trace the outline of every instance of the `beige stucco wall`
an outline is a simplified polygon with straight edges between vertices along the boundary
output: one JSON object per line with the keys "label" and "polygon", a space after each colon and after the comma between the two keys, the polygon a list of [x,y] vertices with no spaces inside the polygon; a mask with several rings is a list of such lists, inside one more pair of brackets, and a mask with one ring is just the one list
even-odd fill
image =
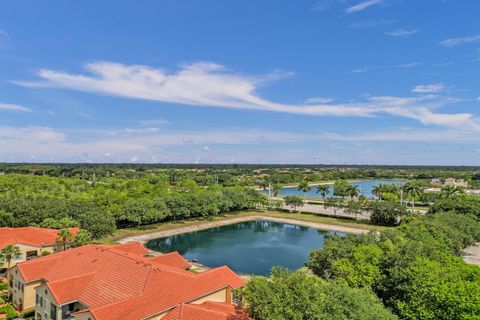
{"label": "beige stucco wall", "polygon": [[207,301],[218,302],[227,302],[227,298],[228,294],[227,292],[227,288],[217,291],[212,293],[201,298],[192,301],[189,303],[195,304],[199,304],[203,303]]}
{"label": "beige stucco wall", "polygon": [[[40,256],[41,252],[42,251],[46,251],[50,253],[54,253],[54,245],[42,247],[38,247],[22,244],[18,244],[14,245],[17,246],[20,250],[20,255],[12,260],[10,264],[10,268],[14,266],[18,263],[26,260],[26,253],[30,251],[36,251],[38,256]],[[2,263],[0,263],[0,268],[7,268],[8,266],[6,262]]]}
{"label": "beige stucco wall", "polygon": [[[22,277],[16,266],[9,269],[7,278],[10,280],[11,275],[13,278],[13,287],[10,287],[10,281],[8,283],[8,291],[12,296],[13,301],[17,306],[21,299],[23,302],[23,310],[31,309],[35,307],[35,288],[43,284],[42,280],[33,281],[33,282],[26,283]],[[24,290],[17,289],[16,283],[18,282],[22,283],[24,286]]]}
{"label": "beige stucco wall", "polygon": [[[57,310],[57,319],[55,320],[61,320],[61,310],[57,305],[55,300],[53,296],[46,285],[37,286],[37,287],[34,294],[34,305],[36,301],[35,296],[37,294],[43,298],[45,302],[44,303],[44,307],[43,308],[39,306],[35,306],[36,314],[37,315],[42,315],[44,319],[50,319],[50,313],[51,303],[55,304],[54,305]],[[46,305],[48,306],[46,308],[45,305]]]}
{"label": "beige stucco wall", "polygon": [[[226,288],[209,294],[201,298],[196,299],[188,303],[196,304],[200,304],[203,303],[207,301],[220,302],[227,302],[230,296],[230,288]],[[147,320],[158,320],[164,317],[168,312],[168,311],[148,318],[145,319]],[[80,320],[87,320],[87,318],[83,318]]]}

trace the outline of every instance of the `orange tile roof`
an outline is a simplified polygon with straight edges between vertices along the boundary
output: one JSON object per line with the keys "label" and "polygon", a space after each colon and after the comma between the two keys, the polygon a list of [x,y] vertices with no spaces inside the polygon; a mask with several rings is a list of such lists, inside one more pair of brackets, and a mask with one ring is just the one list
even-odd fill
{"label": "orange tile roof", "polygon": [[169,312],[161,320],[254,320],[249,318],[243,310],[237,308],[231,304],[223,303],[206,302],[202,304],[183,304]]}
{"label": "orange tile roof", "polygon": [[[58,234],[59,230],[55,229],[40,228],[34,227],[23,227],[19,228],[0,228],[0,249],[5,247],[8,245],[14,245],[21,244],[33,246],[37,247],[41,247],[47,245],[52,245],[57,243]],[[77,228],[70,228],[69,230],[74,234],[78,233],[79,229]]]}
{"label": "orange tile roof", "polygon": [[172,252],[170,253],[169,253],[154,257],[149,259],[151,261],[161,264],[179,268],[183,269],[187,269],[191,267],[191,264],[186,260],[177,252]]}
{"label": "orange tile roof", "polygon": [[[138,249],[137,244],[119,245],[120,246],[88,245],[28,261],[20,263],[16,266],[26,282],[42,278],[46,283],[58,304],[77,300],[87,305],[88,309],[81,312],[89,311],[96,320],[109,320],[124,319],[135,320],[160,313],[226,287],[237,288],[244,285],[244,281],[227,267],[216,268],[200,274],[194,274],[183,269],[175,263],[170,265],[161,263],[143,256],[143,251]],[[169,255],[166,260],[178,260],[174,255]]]}

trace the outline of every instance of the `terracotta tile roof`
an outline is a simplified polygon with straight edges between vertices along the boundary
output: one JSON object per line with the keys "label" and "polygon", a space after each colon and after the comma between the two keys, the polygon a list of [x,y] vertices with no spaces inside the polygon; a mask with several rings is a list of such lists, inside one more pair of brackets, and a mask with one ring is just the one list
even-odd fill
{"label": "terracotta tile roof", "polygon": [[154,257],[149,259],[151,261],[159,264],[166,265],[174,267],[183,269],[187,269],[191,267],[191,264],[186,260],[177,252],[173,252],[169,253]]}
{"label": "terracotta tile roof", "polygon": [[249,318],[243,310],[237,308],[231,304],[223,303],[206,302],[202,304],[183,304],[169,312],[161,320],[254,320]]}
{"label": "terracotta tile roof", "polygon": [[149,253],[149,252],[140,242],[136,241],[137,242],[131,242],[119,245],[113,246],[112,250],[113,249],[130,253],[138,255],[145,255]]}
{"label": "terracotta tile roof", "polygon": [[[227,267],[222,267],[198,274],[186,271],[176,263],[168,265],[143,256],[143,250],[138,250],[136,243],[118,246],[88,245],[28,261],[16,265],[24,280],[28,281],[43,278],[58,304],[78,300],[87,305],[87,311],[91,312],[96,320],[110,320],[123,319],[136,320],[168,310],[183,303],[187,303],[205,295],[228,287],[237,288],[243,285],[244,281]],[[165,259],[179,262],[177,255],[169,255]]]}
{"label": "terracotta tile roof", "polygon": [[[29,245],[37,247],[41,247],[47,245],[52,245],[57,242],[58,234],[59,230],[55,229],[40,228],[34,227],[23,227],[19,228],[0,228],[0,249],[10,245],[22,244]],[[69,230],[74,234],[78,233],[79,229],[77,228],[70,228]]]}

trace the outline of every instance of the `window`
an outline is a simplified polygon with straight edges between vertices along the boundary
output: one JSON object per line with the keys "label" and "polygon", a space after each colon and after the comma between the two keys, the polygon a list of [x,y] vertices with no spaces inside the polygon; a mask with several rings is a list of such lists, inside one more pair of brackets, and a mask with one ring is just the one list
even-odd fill
{"label": "window", "polygon": [[40,295],[36,294],[36,305],[40,305],[40,297],[41,299]]}
{"label": "window", "polygon": [[57,318],[57,309],[56,305],[55,305],[52,303],[50,303],[50,317],[52,320],[56,320]]}

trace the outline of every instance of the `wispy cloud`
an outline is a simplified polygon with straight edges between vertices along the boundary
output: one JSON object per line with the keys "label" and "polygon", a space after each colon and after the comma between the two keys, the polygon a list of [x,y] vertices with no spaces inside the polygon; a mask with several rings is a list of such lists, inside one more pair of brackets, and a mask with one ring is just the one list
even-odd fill
{"label": "wispy cloud", "polygon": [[359,12],[364,10],[368,8],[373,6],[378,5],[384,2],[383,0],[366,0],[368,1],[364,1],[352,6],[345,9],[345,11],[347,14],[351,14]]}
{"label": "wispy cloud", "polygon": [[378,27],[378,26],[390,24],[394,22],[394,20],[390,20],[382,19],[380,20],[370,20],[358,21],[351,24],[350,27],[356,29],[365,29]]}
{"label": "wispy cloud", "polygon": [[471,36],[461,37],[456,38],[452,38],[446,39],[440,42],[440,44],[447,47],[451,47],[472,43],[480,42],[480,35],[475,35]]}
{"label": "wispy cloud", "polygon": [[14,104],[12,104],[0,103],[0,111],[5,111],[24,112],[32,112],[32,110],[31,109],[20,105]]}
{"label": "wispy cloud", "polygon": [[333,101],[335,99],[330,98],[320,97],[313,97],[306,100],[305,99],[305,103],[310,104],[318,104],[316,103],[322,104],[329,103]]}
{"label": "wispy cloud", "polygon": [[159,119],[158,119],[140,120],[137,122],[143,126],[162,126],[170,123],[169,122],[169,121],[165,119],[161,118]]}
{"label": "wispy cloud", "polygon": [[8,48],[9,40],[9,36],[7,32],[3,30],[0,29],[0,49],[4,49]]}
{"label": "wispy cloud", "polygon": [[413,92],[415,93],[430,94],[443,92],[447,87],[444,84],[440,83],[436,83],[434,84],[422,85],[418,85],[413,88],[412,91]]}
{"label": "wispy cloud", "polygon": [[78,115],[84,118],[90,118],[91,116],[90,114],[83,112],[77,112]]}
{"label": "wispy cloud", "polygon": [[401,28],[390,32],[386,32],[386,34],[390,36],[397,37],[406,38],[419,32],[419,30],[417,29],[409,29]]}
{"label": "wispy cloud", "polygon": [[[429,125],[478,127],[478,121],[470,114],[441,114],[434,110],[440,106],[452,103],[451,99],[444,99],[434,96],[424,96],[408,98],[386,96],[372,97],[355,102],[333,104],[320,101],[314,104],[283,104],[264,99],[256,94],[256,88],[282,76],[277,73],[257,76],[250,76],[233,72],[223,66],[212,63],[197,63],[182,66],[178,72],[170,73],[152,67],[135,65],[131,66],[107,62],[87,64],[87,68],[93,75],[81,75],[49,70],[42,70],[37,74],[44,80],[33,82],[16,82],[17,84],[30,87],[54,87],[65,88],[87,92],[122,97],[198,106],[209,106],[225,108],[247,109],[315,116],[365,117],[385,114],[413,119]],[[446,87],[439,84],[418,86],[412,90],[416,93],[438,93]]]}
{"label": "wispy cloud", "polygon": [[[343,143],[357,142],[361,143],[376,142],[428,142],[444,144],[446,142],[478,144],[478,132],[467,129],[441,129],[397,128],[382,132],[358,133],[340,133],[324,131],[305,133],[292,132],[288,131],[229,128],[218,128],[214,130],[187,131],[181,132],[154,132],[137,135],[126,135],[110,137],[100,136],[95,132],[88,138],[84,137],[81,142],[70,141],[68,134],[62,130],[45,127],[10,127],[0,126],[0,158],[33,159],[40,161],[70,161],[105,162],[108,158],[108,162],[158,162],[158,156],[163,157],[165,148],[169,148],[168,154],[172,155],[173,150],[185,150],[180,156],[169,158],[169,162],[191,162],[199,156],[198,151],[213,155],[218,146],[231,146],[238,151],[237,156],[241,156],[245,149],[239,147],[243,145],[250,146],[281,145],[283,149],[287,144],[296,145],[307,142],[312,143],[335,142],[336,148],[341,148]],[[267,155],[262,153],[260,159]],[[255,161],[250,156],[249,161]]]}

